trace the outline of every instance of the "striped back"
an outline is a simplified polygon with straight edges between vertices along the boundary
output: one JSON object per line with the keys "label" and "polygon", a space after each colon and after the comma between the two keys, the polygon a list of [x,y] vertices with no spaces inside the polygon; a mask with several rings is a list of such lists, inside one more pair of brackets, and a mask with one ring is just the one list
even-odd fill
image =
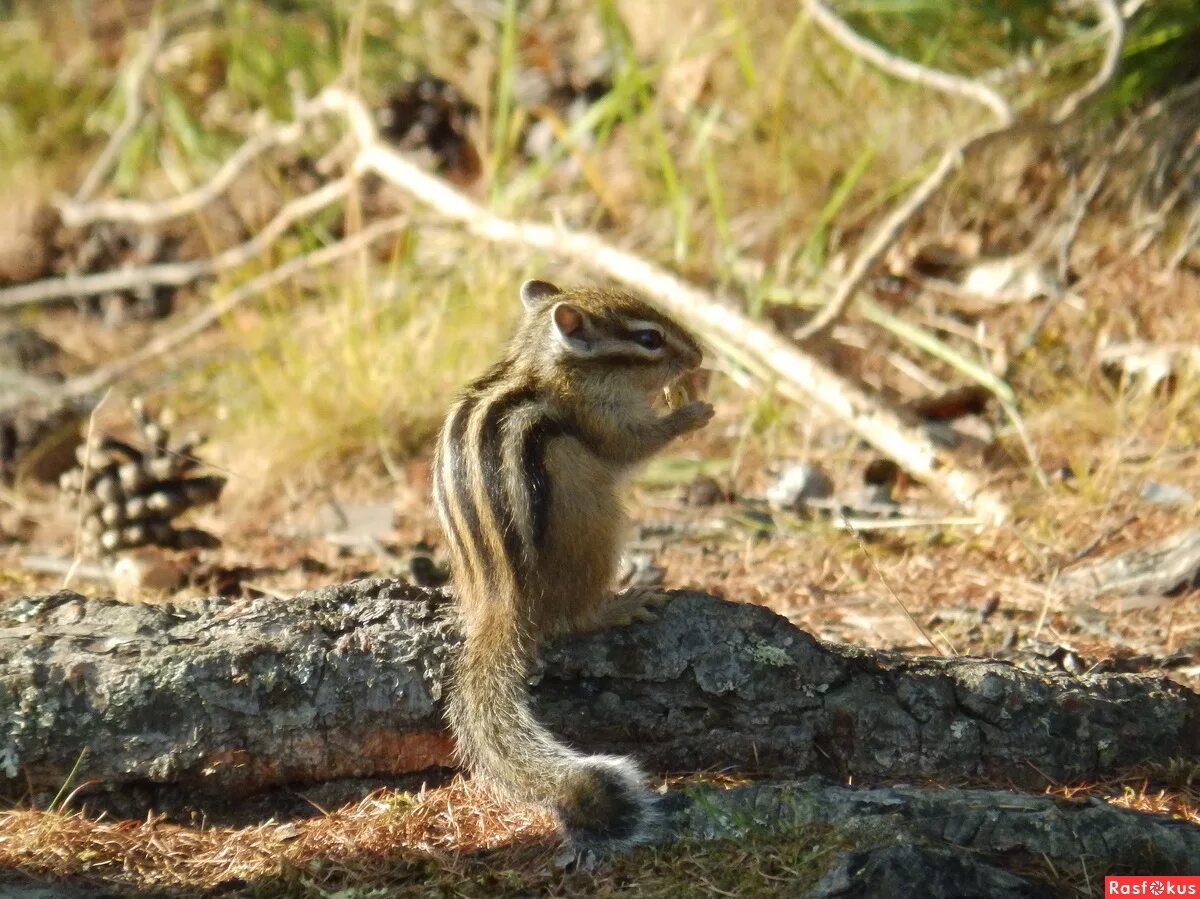
{"label": "striped back", "polygon": [[546,468],[546,447],[555,438],[571,431],[569,425],[553,412],[536,388],[510,374],[513,363],[507,359],[471,384],[450,411],[440,436],[434,470],[434,501],[449,545],[456,578],[469,580],[469,586],[502,592],[520,588],[528,581],[546,536],[550,511],[552,484]]}

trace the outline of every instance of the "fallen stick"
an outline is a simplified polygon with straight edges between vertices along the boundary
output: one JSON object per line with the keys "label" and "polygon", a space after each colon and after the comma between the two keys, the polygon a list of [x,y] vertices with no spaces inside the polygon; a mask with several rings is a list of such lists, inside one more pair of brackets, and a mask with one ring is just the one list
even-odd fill
{"label": "fallen stick", "polygon": [[[332,87],[310,102],[298,104],[295,121],[248,140],[207,183],[175,199],[153,203],[130,201],[84,202],[95,189],[89,182],[62,208],[65,218],[78,224],[106,218],[148,224],[194,211],[216,198],[251,160],[270,147],[299,139],[302,123],[329,112],[344,115],[359,146],[354,164],[347,176],[285,206],[258,236],[211,259],[46,280],[0,290],[0,310],[64,297],[102,293],[144,284],[180,285],[233,268],[259,255],[293,222],[344,196],[362,171],[372,171],[485,239],[565,255],[647,293],[701,332],[712,344],[767,378],[788,398],[813,403],[840,420],[918,479],[976,514],[982,523],[998,524],[1010,515],[1003,498],[891,409],[776,334],[652,263],[612,246],[593,234],[501,219],[436,177],[426,174],[379,141],[373,121],[358,97]],[[986,85],[923,67],[888,53],[858,36],[817,0],[809,0],[810,12],[837,40],[893,74],[985,104],[1001,124],[948,150],[934,170],[880,226],[836,289],[832,299],[799,336],[809,336],[834,321],[869,269],[919,207],[928,200],[967,153],[1017,127],[1006,101]],[[1097,74],[1064,104],[1050,122],[1055,125],[1073,114],[1112,79],[1123,38],[1123,21],[1112,0],[1093,0],[1105,20],[1109,38],[1104,60]],[[155,343],[153,352],[137,353],[130,364],[106,369],[66,386],[76,396],[187,340],[220,315],[208,309]],[[164,33],[154,30],[127,78],[132,104]],[[91,182],[110,165],[108,148],[87,178]],[[217,308],[225,311],[247,294],[236,294]]]}
{"label": "fallen stick", "polygon": [[164,263],[83,275],[71,275],[40,280],[0,289],[0,310],[12,309],[67,297],[96,295],[146,285],[179,287],[221,273],[245,264],[262,255],[294,224],[347,196],[356,184],[356,176],[351,173],[285,204],[259,232],[249,239],[227,249],[210,259]]}
{"label": "fallen stick", "polygon": [[147,227],[196,212],[218,199],[253,161],[268,150],[297,142],[308,133],[308,119],[302,117],[295,121],[277,125],[250,137],[227,159],[210,179],[197,187],[178,196],[157,201],[110,199],[85,202],[78,198],[60,200],[57,205],[63,223],[70,227],[83,227],[96,222],[125,223]]}

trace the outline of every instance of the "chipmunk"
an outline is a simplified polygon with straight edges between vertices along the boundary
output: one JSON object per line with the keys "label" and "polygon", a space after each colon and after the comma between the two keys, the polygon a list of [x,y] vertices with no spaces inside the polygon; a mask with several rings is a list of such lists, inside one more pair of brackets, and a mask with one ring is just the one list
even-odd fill
{"label": "chipmunk", "polygon": [[[467,388],[448,413],[438,444],[434,473],[434,501],[448,545],[465,642],[455,665],[447,716],[463,761],[502,795],[550,807],[573,849],[618,851],[647,841],[654,835],[655,805],[642,770],[628,758],[578,753],[555,739],[531,714],[526,678],[540,640],[550,636],[622,625],[654,617],[647,607],[663,599],[642,592],[615,596],[611,593],[625,520],[617,489],[629,470],[681,435],[705,426],[714,412],[708,402],[679,400],[678,383],[703,360],[696,340],[678,323],[626,292],[585,287],[566,291],[544,281],[527,281],[519,291],[525,310],[504,358]],[[654,407],[658,394],[667,394],[669,412]]]}

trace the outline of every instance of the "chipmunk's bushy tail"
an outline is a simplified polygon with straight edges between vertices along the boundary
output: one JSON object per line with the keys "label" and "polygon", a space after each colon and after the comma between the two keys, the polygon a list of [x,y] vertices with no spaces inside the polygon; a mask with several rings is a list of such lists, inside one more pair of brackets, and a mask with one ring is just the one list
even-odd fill
{"label": "chipmunk's bushy tail", "polygon": [[448,704],[448,717],[462,760],[492,787],[513,798],[550,807],[573,848],[618,851],[647,842],[656,830],[655,800],[647,788],[645,773],[632,761],[624,757],[580,754],[560,742],[532,716],[526,682],[527,668],[532,649],[519,633],[490,631],[468,635],[455,668],[453,691]]}

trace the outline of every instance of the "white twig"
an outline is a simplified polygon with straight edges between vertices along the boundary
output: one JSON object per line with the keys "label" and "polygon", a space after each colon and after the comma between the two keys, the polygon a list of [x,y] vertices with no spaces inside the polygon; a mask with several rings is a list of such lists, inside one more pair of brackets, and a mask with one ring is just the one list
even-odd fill
{"label": "white twig", "polygon": [[996,92],[982,83],[921,65],[894,55],[860,35],[819,0],[806,0],[806,8],[815,21],[846,49],[896,77],[954,95],[968,98],[988,108],[996,120],[995,126],[949,148],[934,168],[912,191],[905,200],[878,224],[835,289],[832,297],[812,319],[793,333],[794,340],[803,341],[822,333],[840,317],[870,271],[891,246],[907,223],[915,217],[962,161],[966,153],[978,141],[1007,131],[1014,121],[1014,114],[1008,102]]}
{"label": "white twig", "polygon": [[102,565],[84,562],[78,557],[70,559],[41,553],[22,556],[18,562],[24,570],[34,573],[69,576],[70,580],[65,580],[60,589],[68,589],[71,580],[79,579],[108,586],[110,578]]}
{"label": "white twig", "polygon": [[946,150],[934,169],[917,185],[903,202],[892,210],[873,230],[866,243],[858,252],[846,273],[837,284],[829,301],[806,323],[794,331],[792,339],[802,342],[823,333],[839,319],[869,273],[892,245],[902,230],[920,211],[938,191],[949,176],[962,162],[967,153],[998,135],[1007,133],[1012,126],[1007,123],[996,128],[989,129]]}
{"label": "white twig", "polygon": [[1114,0],[1091,0],[1101,19],[1099,33],[1106,34],[1105,52],[1099,68],[1092,78],[1063,102],[1056,113],[1050,117],[1049,123],[1054,126],[1060,125],[1076,114],[1084,105],[1102,92],[1114,78],[1120,61],[1121,52],[1124,44],[1125,26],[1121,11]]}
{"label": "white twig", "polygon": [[839,319],[869,273],[893,244],[902,230],[923,208],[967,157],[999,139],[1020,131],[1060,126],[1106,86],[1114,76],[1124,37],[1123,21],[1113,0],[1091,0],[1100,12],[1108,39],[1104,58],[1095,76],[1066,100],[1049,120],[1024,122],[1015,119],[1010,107],[998,94],[981,84],[900,59],[860,36],[818,0],[806,0],[807,7],[818,23],[850,50],[898,77],[962,96],[968,96],[992,110],[998,123],[961,141],[946,150],[936,166],[889,215],[882,220],[859,251],[828,302],[811,320],[793,333],[793,340],[805,341],[821,333]]}
{"label": "white twig", "polygon": [[73,275],[42,280],[0,289],[0,311],[75,296],[87,296],[129,289],[145,285],[178,287],[245,264],[263,253],[297,221],[307,217],[347,195],[357,182],[357,174],[353,172],[285,205],[253,238],[226,250],[211,259],[165,263],[85,275]]}
{"label": "white twig", "polygon": [[893,54],[859,34],[820,0],[805,0],[805,6],[810,15],[828,34],[849,51],[895,77],[949,94],[969,99],[988,108],[1001,124],[1007,124],[1015,118],[1012,108],[1000,94],[981,82],[919,64]]}
{"label": "white twig", "polygon": [[275,268],[243,283],[174,329],[158,335],[137,351],[108,366],[75,378],[63,385],[62,393],[68,396],[83,396],[106,387],[145,363],[171,351],[197,336],[246,299],[269,289],[303,272],[315,269],[362,250],[378,240],[404,228],[409,222],[409,216],[400,215],[378,221],[339,242],[291,259]]}
{"label": "white twig", "polygon": [[[973,511],[983,523],[1000,522],[1009,514],[1004,501],[918,429],[908,425],[895,413],[776,333],[656,265],[609,244],[596,235],[546,224],[517,222],[497,216],[439,178],[425,172],[379,141],[370,113],[359,97],[335,86],[297,107],[297,119],[310,119],[325,111],[337,113],[346,123],[358,150],[346,177],[289,204],[254,238],[206,262],[153,266],[138,270],[36,283],[0,292],[0,306],[15,306],[66,293],[97,292],[148,283],[181,283],[242,264],[263,252],[290,224],[345,195],[363,172],[370,171],[436,211],[444,219],[457,222],[483,239],[569,258],[647,294],[715,344],[748,363],[788,398],[813,404],[846,423],[871,444],[934,489]],[[88,394],[110,384],[139,365],[173,349],[203,331],[242,300],[305,269],[331,261],[403,226],[401,219],[376,223],[345,241],[292,260],[240,286],[174,330],[157,337],[132,356],[63,385],[68,395]]]}
{"label": "white twig", "polygon": [[297,121],[274,127],[251,137],[230,157],[210,179],[195,189],[176,197],[161,201],[144,201],[115,199],[81,203],[76,199],[59,201],[59,211],[65,225],[72,227],[81,227],[97,221],[129,223],[144,226],[153,225],[198,211],[221,195],[245,168],[256,158],[268,149],[293,143],[300,139],[307,131],[305,122]]}

